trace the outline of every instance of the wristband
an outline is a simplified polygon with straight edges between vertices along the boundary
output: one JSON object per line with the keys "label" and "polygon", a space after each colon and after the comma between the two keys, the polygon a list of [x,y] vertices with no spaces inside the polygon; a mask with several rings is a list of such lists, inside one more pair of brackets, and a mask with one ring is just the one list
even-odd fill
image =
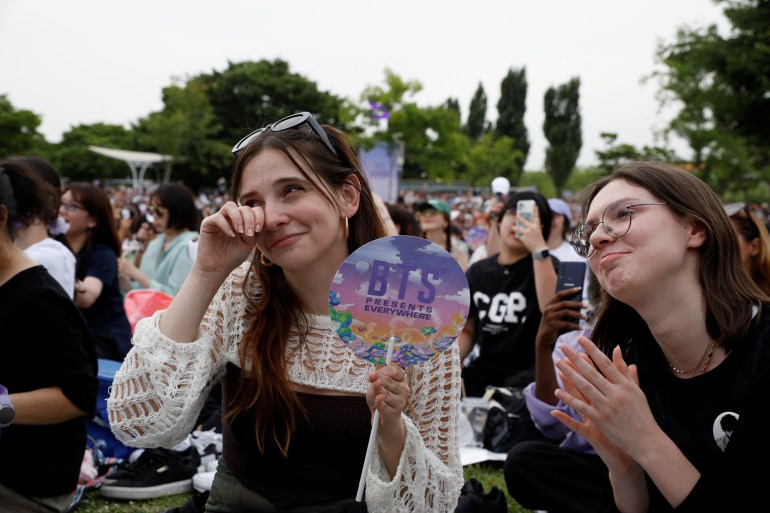
{"label": "wristband", "polygon": [[12,403],[9,398],[7,389],[4,386],[0,385],[0,428],[8,427],[12,422],[15,416],[15,410]]}

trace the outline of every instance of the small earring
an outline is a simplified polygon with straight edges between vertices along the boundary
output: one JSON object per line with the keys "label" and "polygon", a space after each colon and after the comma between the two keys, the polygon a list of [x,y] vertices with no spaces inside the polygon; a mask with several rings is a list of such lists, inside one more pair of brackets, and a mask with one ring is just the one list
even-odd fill
{"label": "small earring", "polygon": [[344,238],[347,240],[349,237],[349,231],[348,218],[346,215],[345,219],[344,230]]}
{"label": "small earring", "polygon": [[267,258],[266,258],[264,254],[260,254],[260,263],[262,266],[269,267],[275,265],[272,261]]}

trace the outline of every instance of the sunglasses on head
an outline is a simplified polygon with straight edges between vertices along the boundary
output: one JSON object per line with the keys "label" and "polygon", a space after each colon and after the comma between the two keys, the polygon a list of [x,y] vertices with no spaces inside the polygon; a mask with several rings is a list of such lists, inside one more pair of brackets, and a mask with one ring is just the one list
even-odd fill
{"label": "sunglasses on head", "polygon": [[242,138],[232,149],[232,153],[236,156],[244,148],[266,130],[270,130],[274,132],[278,132],[298,127],[306,123],[310,126],[334,156],[338,158],[338,154],[325,131],[309,112],[299,112],[286,117],[272,124],[254,131]]}

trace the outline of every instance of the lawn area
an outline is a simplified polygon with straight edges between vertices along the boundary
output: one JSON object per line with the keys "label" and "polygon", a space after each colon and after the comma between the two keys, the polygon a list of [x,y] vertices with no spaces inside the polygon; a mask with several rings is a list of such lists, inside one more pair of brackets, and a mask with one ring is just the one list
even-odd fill
{"label": "lawn area", "polygon": [[[178,495],[143,501],[117,501],[103,498],[98,491],[90,491],[75,511],[77,513],[160,513],[168,509],[184,504],[191,495]],[[496,486],[505,492],[509,513],[529,513],[530,511],[521,507],[507,495],[505,484],[502,472],[502,464],[493,462],[467,466],[464,469],[465,479],[475,478],[484,485],[484,490],[488,493],[491,487]]]}

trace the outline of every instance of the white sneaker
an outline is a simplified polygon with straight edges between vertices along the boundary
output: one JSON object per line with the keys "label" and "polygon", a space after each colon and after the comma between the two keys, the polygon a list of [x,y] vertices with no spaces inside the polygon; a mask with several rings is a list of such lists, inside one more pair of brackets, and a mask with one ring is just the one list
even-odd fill
{"label": "white sneaker", "polygon": [[216,471],[210,471],[208,472],[202,472],[197,474],[193,476],[192,481],[193,487],[196,491],[201,492],[210,491],[212,486],[213,481]]}
{"label": "white sneaker", "polygon": [[213,428],[208,431],[193,431],[190,438],[190,442],[197,450],[201,458],[201,462],[204,466],[212,461],[216,462],[222,453],[222,434],[216,432]]}

